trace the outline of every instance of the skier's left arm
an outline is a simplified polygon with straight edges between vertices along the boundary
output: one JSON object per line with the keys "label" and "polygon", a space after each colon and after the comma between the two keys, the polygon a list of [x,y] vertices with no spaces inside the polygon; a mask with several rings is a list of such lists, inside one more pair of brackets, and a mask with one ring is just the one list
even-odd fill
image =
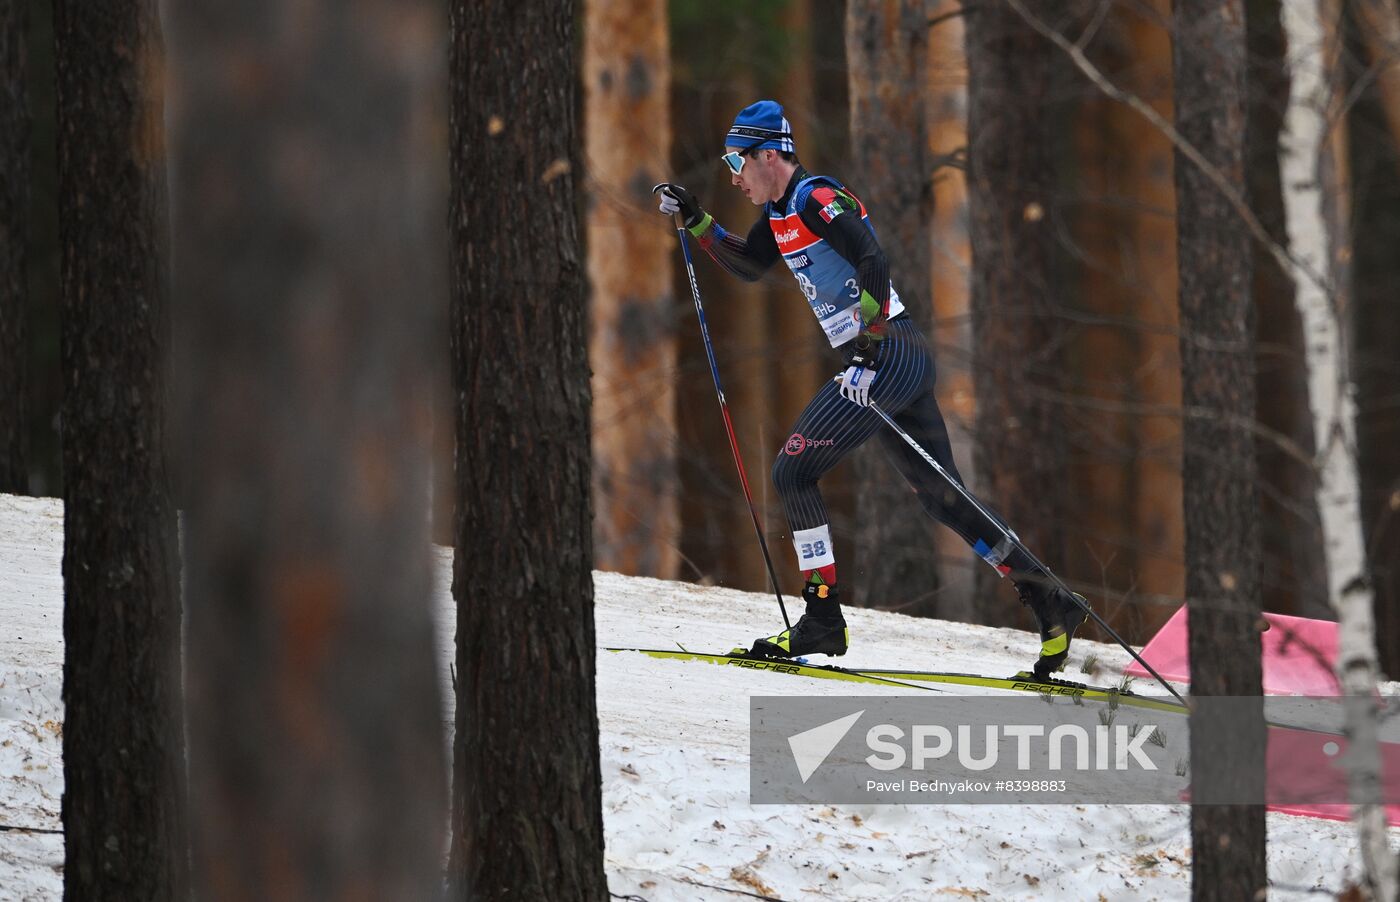
{"label": "skier's left arm", "polygon": [[888,261],[873,232],[862,219],[858,202],[848,193],[822,184],[814,189],[800,212],[803,223],[820,237],[825,238],[830,246],[856,269],[862,321],[861,331],[855,340],[854,350],[869,349],[884,338],[889,315],[890,293],[890,278]]}

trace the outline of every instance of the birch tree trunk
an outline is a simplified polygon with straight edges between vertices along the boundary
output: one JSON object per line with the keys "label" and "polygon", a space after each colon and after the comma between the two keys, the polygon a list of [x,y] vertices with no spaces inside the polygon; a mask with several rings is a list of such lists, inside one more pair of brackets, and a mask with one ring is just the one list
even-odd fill
{"label": "birch tree trunk", "polygon": [[1330,126],[1344,99],[1338,94],[1339,0],[1307,0],[1282,3],[1283,22],[1293,63],[1281,159],[1290,244],[1296,256],[1324,278],[1325,286],[1305,277],[1297,281],[1296,303],[1306,336],[1306,359],[1320,479],[1317,489],[1327,567],[1327,597],[1334,606],[1343,598],[1343,590],[1367,572],[1355,458],[1355,393],[1349,373],[1347,327],[1345,317],[1349,249],[1345,129]]}
{"label": "birch tree trunk", "polygon": [[583,63],[588,200],[587,233],[591,331],[590,345],[593,391],[592,424],[597,568],[669,579],[677,577],[680,538],[675,410],[677,307],[671,290],[673,261],[680,252],[673,229],[655,213],[651,186],[670,177],[670,62],[666,7],[662,0],[586,1]]}
{"label": "birch tree trunk", "polygon": [[1347,128],[1337,126],[1347,94],[1340,63],[1343,25],[1340,0],[1283,3],[1282,19],[1290,49],[1292,82],[1286,119],[1287,149],[1283,161],[1290,238],[1294,252],[1324,279],[1324,287],[1300,278],[1296,303],[1304,323],[1314,429],[1321,440],[1317,453],[1319,475],[1318,498],[1328,569],[1328,598],[1337,617],[1339,633],[1337,674],[1346,709],[1345,728],[1349,743],[1348,773],[1367,889],[1373,899],[1390,900],[1397,896],[1397,862],[1389,850],[1386,807],[1380,803],[1380,769],[1377,714],[1372,700],[1379,675],[1372,585],[1366,578],[1368,563],[1363,535],[1358,471],[1355,456],[1355,391],[1349,371],[1347,300],[1351,252]]}

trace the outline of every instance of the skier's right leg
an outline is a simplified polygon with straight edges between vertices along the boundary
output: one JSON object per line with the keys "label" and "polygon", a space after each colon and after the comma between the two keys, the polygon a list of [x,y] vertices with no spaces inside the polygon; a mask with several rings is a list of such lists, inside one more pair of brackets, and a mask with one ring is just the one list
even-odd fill
{"label": "skier's right leg", "polygon": [[[1003,537],[1009,530],[997,514],[979,498],[980,508],[950,485],[892,430],[882,430],[879,439],[929,515],[953,529],[1002,576],[1010,576],[1022,603],[1030,607],[1039,628],[1043,646],[1034,668],[1035,678],[1043,680],[1064,665],[1075,630],[1085,621],[1085,610],[1025,553]],[[895,422],[928,452],[961,486],[962,480],[955,465],[945,423],[933,392],[929,392],[894,416]]]}

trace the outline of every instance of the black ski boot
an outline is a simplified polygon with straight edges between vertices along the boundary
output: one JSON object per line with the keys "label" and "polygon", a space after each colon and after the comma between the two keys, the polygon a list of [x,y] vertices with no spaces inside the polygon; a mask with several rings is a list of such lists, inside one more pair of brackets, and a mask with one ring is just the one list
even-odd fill
{"label": "black ski boot", "polygon": [[[1075,632],[1086,618],[1087,599],[1076,593],[1072,595],[1043,576],[1035,575],[1016,581],[1016,589],[1022,602],[1030,608],[1039,626],[1042,645],[1039,658],[1034,667],[1033,675],[1036,680],[1044,682],[1050,679],[1052,673],[1061,669],[1067,659],[1069,646]],[[1084,607],[1074,599],[1084,603]]]}
{"label": "black ski boot", "polygon": [[759,639],[754,642],[751,652],[755,656],[791,658],[819,653],[835,656],[845,655],[849,642],[849,632],[840,610],[836,586],[808,583],[802,593],[808,609],[793,627],[773,636]]}

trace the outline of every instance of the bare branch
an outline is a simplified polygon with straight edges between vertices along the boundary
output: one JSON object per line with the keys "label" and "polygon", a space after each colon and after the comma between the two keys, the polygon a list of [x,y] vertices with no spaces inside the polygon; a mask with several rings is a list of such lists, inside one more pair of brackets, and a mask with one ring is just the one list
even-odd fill
{"label": "bare branch", "polygon": [[1033,14],[1021,0],[1005,0],[1029,26],[1069,56],[1079,70],[1106,95],[1132,108],[1170,140],[1175,148],[1204,174],[1210,182],[1226,199],[1258,243],[1266,249],[1284,271],[1300,273],[1327,295],[1336,313],[1336,294],[1330,283],[1307,262],[1294,256],[1271,237],[1240,194],[1215,167],[1166,120],[1142,99],[1112,83],[1085,55],[1082,49]]}
{"label": "bare branch", "polygon": [[1079,38],[1075,43],[1075,47],[1081,50],[1088,46],[1096,36],[1102,25],[1111,6],[1111,0],[1101,0],[1092,20],[1086,27]]}

